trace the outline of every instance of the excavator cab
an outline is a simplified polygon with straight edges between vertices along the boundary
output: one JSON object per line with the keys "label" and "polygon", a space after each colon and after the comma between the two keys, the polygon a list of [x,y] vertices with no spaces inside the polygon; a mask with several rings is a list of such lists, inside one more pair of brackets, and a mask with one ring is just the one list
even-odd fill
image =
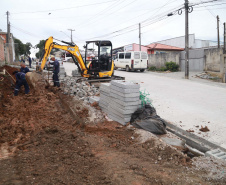
{"label": "excavator cab", "polygon": [[85,51],[85,65],[88,66],[88,74],[99,74],[99,72],[104,72],[111,71],[112,69],[112,45],[111,41],[105,40],[101,40],[99,41],[88,41],[86,42]]}

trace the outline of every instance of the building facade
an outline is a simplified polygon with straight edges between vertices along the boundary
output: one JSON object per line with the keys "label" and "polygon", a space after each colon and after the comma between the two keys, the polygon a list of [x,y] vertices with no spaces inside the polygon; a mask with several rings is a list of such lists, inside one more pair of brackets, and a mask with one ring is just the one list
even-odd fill
{"label": "building facade", "polygon": [[6,62],[10,63],[15,61],[15,45],[12,33],[10,33],[9,43],[8,44],[6,40],[7,36],[7,33],[5,32],[0,32],[0,37],[4,39],[3,43],[4,41],[4,45],[5,57]]}
{"label": "building facade", "polygon": [[[189,47],[190,49],[203,48],[208,48],[212,47],[217,46],[218,43],[216,41],[206,40],[197,39],[195,38],[195,34],[189,34]],[[173,46],[181,48],[185,48],[185,36],[179,36],[181,37],[177,37],[164,40],[160,41],[157,42],[157,43]]]}
{"label": "building facade", "polygon": [[5,54],[4,43],[4,39],[5,41],[4,37],[0,36],[0,62],[6,61],[5,60]]}

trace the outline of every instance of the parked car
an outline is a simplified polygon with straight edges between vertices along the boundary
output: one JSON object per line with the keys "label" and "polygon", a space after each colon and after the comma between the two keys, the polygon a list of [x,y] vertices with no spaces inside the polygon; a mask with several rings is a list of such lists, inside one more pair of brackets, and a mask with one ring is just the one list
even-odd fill
{"label": "parked car", "polygon": [[130,51],[126,52],[118,52],[115,57],[114,61],[115,69],[119,68],[126,69],[127,72],[132,71],[141,70],[139,71],[144,72],[148,65],[148,57],[147,52],[139,51]]}

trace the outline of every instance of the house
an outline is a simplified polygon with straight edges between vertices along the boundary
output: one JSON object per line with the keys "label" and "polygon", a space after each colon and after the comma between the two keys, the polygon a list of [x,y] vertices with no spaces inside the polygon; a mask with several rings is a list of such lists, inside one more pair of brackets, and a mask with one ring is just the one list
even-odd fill
{"label": "house", "polygon": [[[144,51],[148,53],[148,54],[152,54],[165,53],[176,51],[182,51],[185,49],[183,48],[182,48],[166,45],[158,43],[151,43],[153,44],[145,45],[147,46],[141,45],[141,51]],[[113,49],[113,55],[117,53],[118,52],[136,51],[140,51],[140,45],[135,43],[131,44],[123,46],[116,48]]]}
{"label": "house", "polygon": [[[133,43],[128,45],[127,45],[116,48],[115,47],[112,51],[114,56],[117,52],[121,52],[134,51],[140,51],[140,45],[135,43]],[[149,52],[148,51],[148,47],[141,45],[141,51]]]}
{"label": "house", "polygon": [[7,37],[7,33],[5,32],[0,31],[0,37],[4,39],[4,45],[6,43]]}
{"label": "house", "polygon": [[[218,45],[217,41],[205,40],[197,39],[195,38],[195,34],[189,34],[189,47],[190,49],[203,48],[208,48],[213,47]],[[185,36],[179,36],[181,37],[177,37],[164,40],[160,41],[155,42],[157,43],[173,46],[183,48],[185,48]],[[220,43],[221,45],[224,43]]]}
{"label": "house", "polygon": [[185,48],[181,48],[173,46],[163,44],[157,43],[153,43],[146,46],[147,48],[148,46],[148,54],[153,54],[166,53],[178,51],[183,51],[184,49]]}
{"label": "house", "polygon": [[15,45],[13,37],[13,35],[14,34],[10,33],[9,43],[7,43],[6,37],[7,39],[7,34],[6,32],[2,32],[1,30],[0,35],[0,37],[4,39],[4,41],[2,42],[4,42],[5,58],[7,62],[11,62],[15,61]]}
{"label": "house", "polygon": [[0,62],[6,61],[5,60],[5,55],[4,42],[5,41],[4,37],[0,36]]}

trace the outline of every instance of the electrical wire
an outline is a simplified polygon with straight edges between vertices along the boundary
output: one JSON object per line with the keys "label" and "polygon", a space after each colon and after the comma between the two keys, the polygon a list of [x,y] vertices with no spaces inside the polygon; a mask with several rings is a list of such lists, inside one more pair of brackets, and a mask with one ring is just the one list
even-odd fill
{"label": "electrical wire", "polygon": [[[107,37],[108,38],[112,38],[128,33],[136,30],[139,29],[138,26],[138,24],[137,24],[130,26],[121,30],[118,30],[111,33],[100,36],[94,37],[86,40],[91,40],[97,38]],[[164,15],[160,17],[158,16],[156,16],[156,19],[148,20],[150,21],[146,22],[142,25],[141,24],[141,28],[145,27],[160,21],[169,17],[166,15]],[[116,34],[114,33],[118,33],[119,34],[115,35],[112,34]],[[123,32],[121,33],[118,32]],[[114,36],[109,36],[112,35]]]}
{"label": "electrical wire", "polygon": [[[113,6],[114,8],[118,6],[118,5],[122,3],[121,0],[117,0],[116,2],[110,5],[98,13],[93,16],[92,19],[93,20],[88,19],[83,21],[85,23],[76,25],[76,27],[80,27],[86,25],[87,25],[97,18],[98,18],[98,16],[105,12],[109,11]],[[117,3],[119,2],[120,2],[121,3]]]}
{"label": "electrical wire", "polygon": [[194,6],[202,4],[210,3],[215,2],[220,2],[225,0],[211,0],[209,1],[202,1],[199,3],[192,3],[194,4],[190,3],[191,6]]}
{"label": "electrical wire", "polygon": [[[10,24],[12,28],[13,28],[23,33],[33,37],[40,38],[40,35],[37,35],[24,30],[15,26],[11,24]],[[42,37],[42,36],[41,35],[41,37]]]}
{"label": "electrical wire", "polygon": [[205,5],[196,7],[196,10],[198,8],[207,7],[212,6],[210,7],[215,6],[217,6],[226,4],[226,2],[224,3],[217,4]]}
{"label": "electrical wire", "polygon": [[[226,9],[226,7],[221,7],[223,8],[211,8],[210,10],[222,9]],[[195,11],[206,11],[206,9],[200,9],[196,10],[195,8]]]}
{"label": "electrical wire", "polygon": [[[103,16],[95,21],[93,21],[93,19],[89,22],[91,23],[84,23],[86,24],[82,26],[80,25],[79,24],[79,28],[83,28],[85,26],[89,25],[89,26],[98,22],[102,20],[101,19],[105,18],[112,15],[113,14],[114,14],[124,8],[127,7],[136,1],[138,0],[132,0],[134,1],[130,2],[122,7],[118,8],[117,10],[110,13],[109,13],[103,17]],[[122,0],[121,4],[123,2]],[[116,6],[113,7],[116,8]],[[111,9],[112,11],[112,6]]]}
{"label": "electrical wire", "polygon": [[50,12],[52,11],[59,11],[78,8],[84,7],[97,5],[102,4],[104,4],[117,1],[118,0],[110,0],[112,1],[108,1],[96,3],[89,4],[73,7],[64,8],[58,9],[44,10],[43,10],[31,12],[23,12],[11,13],[14,14],[26,14],[33,13],[31,14],[36,13]]}
{"label": "electrical wire", "polygon": [[[121,35],[131,31],[133,31],[138,29],[137,27],[138,23],[133,25],[132,25],[119,30],[117,30],[113,32],[99,36],[97,36],[86,40],[91,40],[97,38],[101,38],[109,36],[114,34],[117,33],[125,31],[124,33],[121,33],[117,35]],[[161,14],[154,16],[156,17],[152,17],[152,19],[144,19],[146,20],[139,22],[144,24],[141,26],[149,26],[147,25],[153,24],[157,22],[162,20],[163,18],[167,18],[168,16],[167,17],[166,12],[164,12],[164,13],[160,15]],[[175,9],[171,10],[175,13],[172,13],[175,15],[177,12],[178,7],[175,11]],[[169,12],[168,10],[167,12]]]}

